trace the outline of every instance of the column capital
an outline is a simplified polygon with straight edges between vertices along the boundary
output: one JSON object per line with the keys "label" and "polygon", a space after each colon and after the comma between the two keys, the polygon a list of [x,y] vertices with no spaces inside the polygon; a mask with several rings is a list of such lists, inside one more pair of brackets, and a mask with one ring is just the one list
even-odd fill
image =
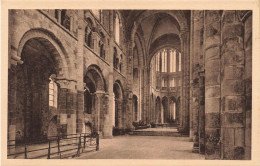
{"label": "column capital", "polygon": [[55,81],[55,82],[59,84],[60,88],[68,89],[75,90],[76,90],[76,85],[77,81],[73,80],[63,79],[56,78]]}
{"label": "column capital", "polygon": [[95,96],[100,97],[106,94],[105,91],[97,91],[92,94],[97,95]]}
{"label": "column capital", "polygon": [[10,61],[10,65],[16,67],[18,63],[19,65],[20,63],[20,65],[24,63],[21,59],[21,57],[19,56],[17,56],[17,51],[16,51],[12,49],[9,50],[11,50],[10,53],[10,59],[9,57]]}

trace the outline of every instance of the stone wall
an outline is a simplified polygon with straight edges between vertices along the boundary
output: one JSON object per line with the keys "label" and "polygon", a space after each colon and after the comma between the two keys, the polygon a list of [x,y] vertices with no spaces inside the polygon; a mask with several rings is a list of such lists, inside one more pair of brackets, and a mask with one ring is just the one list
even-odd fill
{"label": "stone wall", "polygon": [[[24,87],[21,83],[16,81],[17,77],[17,70],[20,71],[19,66],[23,63],[20,57],[24,46],[29,39],[39,38],[43,38],[51,44],[57,51],[55,58],[57,63],[56,67],[58,72],[57,81],[59,85],[58,98],[58,106],[57,110],[49,108],[41,109],[43,112],[49,114],[41,118],[47,121],[43,126],[43,132],[48,132],[48,125],[53,121],[53,117],[57,114],[57,133],[63,135],[84,132],[84,92],[84,83],[83,79],[88,70],[89,66],[97,66],[101,73],[105,83],[105,89],[104,94],[99,103],[100,112],[99,116],[100,130],[103,137],[112,138],[112,116],[113,108],[110,103],[114,101],[113,85],[116,80],[120,80],[123,90],[126,83],[126,67],[127,60],[124,48],[126,47],[124,43],[120,43],[120,47],[114,40],[113,30],[113,11],[104,11],[104,17],[111,19],[110,21],[107,20],[101,23],[90,11],[76,10],[71,10],[65,11],[70,18],[70,27],[68,27],[61,22],[61,18],[57,18],[54,10],[9,10],[9,17],[10,25],[9,32],[9,88],[8,92],[9,96],[8,116],[9,122],[9,140],[14,139],[22,139],[23,135],[24,118],[22,113],[23,109],[18,104],[22,97],[16,95],[17,89],[22,90],[21,86]],[[93,48],[88,47],[85,41],[85,27],[87,26],[85,18],[91,18],[95,27],[95,32],[93,32]],[[118,50],[118,54],[121,55],[122,70],[120,71],[113,69],[113,49],[115,46]],[[104,43],[106,56],[101,58],[99,45],[101,38],[100,33],[103,32],[105,39]],[[123,111],[124,128],[128,128],[132,120],[129,116],[129,111]],[[43,93],[48,93],[48,86],[44,89],[42,89]],[[46,49],[52,49],[48,45],[44,44]],[[46,100],[42,106],[46,106],[48,102]],[[61,9],[56,11],[61,14]],[[121,34],[122,39],[125,36]]]}

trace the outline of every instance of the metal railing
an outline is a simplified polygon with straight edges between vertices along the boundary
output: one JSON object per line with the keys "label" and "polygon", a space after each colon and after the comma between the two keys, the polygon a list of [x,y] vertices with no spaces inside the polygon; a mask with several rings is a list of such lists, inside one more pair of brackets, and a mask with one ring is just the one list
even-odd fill
{"label": "metal railing", "polygon": [[8,143],[8,153],[7,158],[32,159],[45,158],[49,159],[54,158],[58,159],[71,157],[75,157],[80,156],[81,153],[92,151],[98,151],[99,149],[99,135],[95,133],[96,134],[91,134],[84,133],[80,134],[77,134],[63,135],[63,137],[57,136],[49,137],[48,140],[43,141],[39,140],[38,142],[28,143],[25,139],[22,144],[16,145],[16,140],[9,140]]}

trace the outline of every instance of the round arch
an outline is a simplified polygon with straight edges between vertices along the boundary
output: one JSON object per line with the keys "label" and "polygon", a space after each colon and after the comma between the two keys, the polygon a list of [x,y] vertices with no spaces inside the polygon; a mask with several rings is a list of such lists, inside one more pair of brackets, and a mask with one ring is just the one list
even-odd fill
{"label": "round arch", "polygon": [[89,11],[84,11],[84,19],[87,20],[88,19],[92,22],[93,26],[94,27],[98,26],[96,24],[96,22],[92,15]]}
{"label": "round arch", "polygon": [[117,79],[113,85],[114,99],[114,107],[113,112],[114,110],[113,114],[114,118],[113,119],[113,124],[115,128],[113,132],[115,136],[116,135],[118,134],[117,132],[121,127],[122,129],[122,118],[121,118],[123,113],[122,110],[123,91],[122,85],[120,81],[118,80]]}
{"label": "round arch", "polygon": [[113,90],[115,94],[115,98],[118,99],[123,100],[123,87],[120,80],[116,80],[114,83],[113,88]]}
{"label": "round arch", "polygon": [[90,65],[87,69],[85,73],[84,72],[85,77],[84,78],[84,82],[87,83],[85,82],[87,78],[93,82],[95,86],[95,90],[98,91],[102,91],[106,92],[107,90],[107,88],[105,80],[101,70],[97,65]]}
{"label": "round arch", "polygon": [[62,44],[53,33],[45,29],[31,29],[24,34],[21,39],[18,46],[18,50],[17,52],[19,57],[22,57],[22,55],[21,55],[25,45],[29,40],[34,39],[35,39],[46,48],[50,48],[48,50],[55,59],[55,61],[60,62],[62,63],[58,66],[60,66],[63,74],[62,75],[58,75],[56,76],[64,78],[69,78],[70,75],[68,71],[71,69],[73,69],[72,64],[69,60],[69,57],[65,49]]}
{"label": "round arch", "polygon": [[56,37],[51,33],[41,29],[33,29],[26,32],[23,36],[18,47],[18,55],[24,63],[17,66],[17,71],[16,75],[18,84],[16,94],[17,112],[22,111],[19,115],[22,120],[17,122],[17,130],[22,131],[24,136],[32,142],[47,139],[48,136],[57,135],[57,120],[51,118],[57,116],[58,103],[59,83],[59,79],[65,77],[66,79],[69,77],[68,70],[70,64],[66,52]]}

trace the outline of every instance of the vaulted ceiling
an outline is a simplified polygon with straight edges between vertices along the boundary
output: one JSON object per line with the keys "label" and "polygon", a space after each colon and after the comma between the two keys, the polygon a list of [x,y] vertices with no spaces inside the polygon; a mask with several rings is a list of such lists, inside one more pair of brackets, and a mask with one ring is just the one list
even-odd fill
{"label": "vaulted ceiling", "polygon": [[146,52],[145,59],[149,59],[157,50],[165,46],[169,47],[173,47],[180,50],[180,40],[179,35],[182,31],[186,31],[189,29],[190,11],[180,10],[124,10],[120,10],[121,14],[126,26],[126,36],[129,40],[133,40],[135,35],[137,34],[142,37],[138,37],[141,40],[143,52]]}

